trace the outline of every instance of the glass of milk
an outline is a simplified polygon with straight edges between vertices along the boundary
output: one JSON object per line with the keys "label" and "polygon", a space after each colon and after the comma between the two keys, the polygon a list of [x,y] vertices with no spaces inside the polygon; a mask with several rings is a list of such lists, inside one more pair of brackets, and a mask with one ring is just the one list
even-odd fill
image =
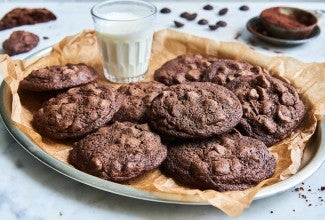
{"label": "glass of milk", "polygon": [[143,79],[148,69],[152,42],[154,22],[157,13],[157,9],[153,4],[140,0],[109,0],[95,5],[91,10],[91,13],[94,21],[97,39],[103,63],[105,77],[112,82],[122,83],[135,82]]}

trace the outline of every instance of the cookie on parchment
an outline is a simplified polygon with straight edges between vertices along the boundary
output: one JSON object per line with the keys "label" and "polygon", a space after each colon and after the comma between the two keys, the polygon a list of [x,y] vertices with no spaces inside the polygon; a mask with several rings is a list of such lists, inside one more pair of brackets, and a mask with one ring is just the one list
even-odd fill
{"label": "cookie on parchment", "polygon": [[47,67],[32,71],[31,73],[20,82],[20,88],[23,89],[33,91],[46,91],[59,90],[66,89],[82,85],[89,83],[93,81],[97,78],[99,74],[91,67],[82,63],[77,64],[68,64],[63,66],[59,65],[55,65]]}
{"label": "cookie on parchment", "polygon": [[129,122],[115,122],[114,124],[100,128],[100,129],[84,138],[75,144],[73,149],[70,152],[68,161],[78,169],[104,179],[116,182],[122,182],[133,178],[158,167],[163,162],[167,155],[167,147],[161,143],[159,135],[152,132],[149,128],[147,124],[136,124]]}
{"label": "cookie on parchment", "polygon": [[35,113],[33,117],[33,124],[37,131],[41,134],[54,139],[58,139],[79,138],[97,129],[110,121],[121,105],[122,99],[121,95],[113,88],[109,86],[102,85],[95,83],[94,83],[70,89],[66,92],[58,95],[43,104],[42,108]]}
{"label": "cookie on parchment", "polygon": [[217,59],[207,68],[203,75],[202,80],[202,81],[211,82],[221,85],[224,85],[229,82],[238,77],[243,76],[254,75],[263,73],[262,67],[254,66],[246,62],[236,60],[224,59]]}
{"label": "cookie on parchment", "polygon": [[244,190],[254,186],[263,180],[272,176],[275,170],[276,165],[276,161],[274,157],[268,150],[265,144],[261,141],[235,133],[236,134],[223,134],[216,138],[201,140],[192,142],[188,142],[175,146],[169,148],[166,160],[162,164],[161,169],[164,173],[173,178],[178,183],[193,188],[197,188],[202,190],[211,189],[218,191],[223,191]]}
{"label": "cookie on parchment", "polygon": [[154,76],[154,80],[158,81],[167,85],[173,85],[182,83],[186,82],[201,81],[203,72],[207,69],[216,58],[205,58],[199,54],[190,55],[192,54],[184,54],[186,55],[181,55],[175,58],[164,63],[160,68],[155,71]]}
{"label": "cookie on parchment", "polygon": [[238,99],[233,92],[222,86],[207,82],[191,82],[171,86],[166,90],[160,93],[152,102],[150,107],[147,112],[148,122],[152,128],[161,134],[181,138],[204,138],[223,133],[228,131],[237,125],[242,116],[242,107]]}
{"label": "cookie on parchment", "polygon": [[228,83],[226,86],[237,95],[243,107],[243,117],[237,127],[238,130],[243,134],[261,140],[269,147],[287,137],[295,130],[302,120],[305,114],[305,107],[294,87],[280,80],[269,75],[261,74],[263,75],[256,75],[240,77]]}
{"label": "cookie on parchment", "polygon": [[146,110],[150,105],[153,99],[162,91],[168,87],[161,83],[153,81],[149,81],[151,82],[146,82],[130,83],[126,85],[119,86],[118,92],[122,94],[124,98],[123,102],[118,112],[114,116],[113,121],[124,121],[137,122],[142,123],[146,121],[145,114]]}
{"label": "cookie on parchment", "polygon": [[6,53],[10,56],[11,56],[27,52],[31,50],[36,47],[39,42],[39,37],[36,35],[30,32],[24,31],[14,31],[10,36],[10,37],[3,42],[3,48],[5,52]]}

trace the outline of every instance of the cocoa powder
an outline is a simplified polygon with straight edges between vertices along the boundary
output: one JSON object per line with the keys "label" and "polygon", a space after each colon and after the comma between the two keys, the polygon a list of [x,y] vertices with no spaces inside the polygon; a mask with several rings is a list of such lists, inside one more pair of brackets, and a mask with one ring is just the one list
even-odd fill
{"label": "cocoa powder", "polygon": [[286,29],[299,29],[304,28],[310,25],[310,23],[307,18],[308,17],[302,18],[302,14],[298,16],[298,14],[296,17],[295,13],[289,15],[282,13],[278,7],[274,7],[276,8],[271,8],[267,10],[264,10],[261,14],[261,18],[268,22],[268,23],[279,26]]}

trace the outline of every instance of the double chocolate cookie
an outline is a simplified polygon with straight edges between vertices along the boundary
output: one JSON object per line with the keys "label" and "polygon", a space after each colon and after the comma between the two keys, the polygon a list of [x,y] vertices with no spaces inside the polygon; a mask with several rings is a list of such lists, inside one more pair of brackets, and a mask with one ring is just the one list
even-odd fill
{"label": "double chocolate cookie", "polygon": [[222,86],[207,82],[190,82],[171,86],[166,90],[160,93],[152,102],[150,107],[147,112],[148,122],[156,131],[162,134],[182,138],[203,138],[226,132],[233,128],[238,123],[242,116],[242,107],[237,97],[229,90]]}
{"label": "double chocolate cookie", "polygon": [[186,143],[169,148],[166,160],[161,167],[162,171],[179,183],[192,188],[198,188],[202,190],[211,189],[221,191],[244,190],[254,186],[263,180],[272,176],[275,170],[276,165],[276,161],[274,157],[268,150],[263,142],[249,137],[242,136],[238,134],[229,134],[223,135],[217,138],[209,139]]}
{"label": "double chocolate cookie", "polygon": [[73,88],[64,93],[59,94],[42,105],[44,106],[34,114],[33,120],[33,124],[39,133],[48,137],[56,139],[79,138],[97,129],[110,121],[121,105],[122,99],[121,95],[116,92],[114,88],[94,83],[92,84],[88,84],[84,86]]}
{"label": "double chocolate cookie", "polygon": [[218,59],[212,63],[206,70],[203,75],[202,80],[203,81],[212,82],[220,85],[224,85],[229,82],[238,77],[243,76],[254,75],[258,74],[263,73],[261,67],[256,66],[252,66],[252,65],[246,62],[234,60],[226,59]]}
{"label": "double chocolate cookie", "polygon": [[16,8],[5,14],[5,15],[0,21],[0,31],[3,30],[7,29],[24,25],[34,24],[38,23],[47,22],[52,20],[56,20],[56,16],[50,11],[44,8]]}
{"label": "double chocolate cookie", "polygon": [[145,122],[145,113],[147,109],[150,105],[153,99],[162,91],[168,87],[160,82],[150,81],[152,82],[144,82],[132,83],[119,87],[118,91],[124,96],[124,100],[118,112],[114,116],[113,120],[118,121],[124,121],[137,122],[141,123]]}
{"label": "double chocolate cookie", "polygon": [[201,81],[202,79],[202,75],[206,68],[210,66],[212,62],[216,60],[216,58],[205,58],[199,54],[191,55],[187,54],[185,55],[181,55],[173,59],[168,61],[155,71],[154,75],[154,79],[167,85],[173,85],[182,83],[186,82]]}
{"label": "double chocolate cookie", "polygon": [[265,75],[257,75],[240,77],[225,85],[236,94],[243,106],[243,117],[237,127],[237,129],[245,135],[247,135],[263,141],[268,147],[280,141],[291,134],[294,129],[299,125],[303,118],[305,113],[305,107],[298,94],[295,88],[284,82],[269,75]]}
{"label": "double chocolate cookie", "polygon": [[167,154],[167,147],[161,143],[159,135],[151,132],[147,124],[136,124],[129,122],[116,122],[112,125],[100,128],[96,132],[89,135],[75,144],[69,155],[69,162],[78,169],[88,173],[110,181],[121,182],[125,181],[140,175],[147,171],[157,168],[164,160]]}
{"label": "double chocolate cookie", "polygon": [[98,76],[98,74],[93,68],[82,63],[77,64],[68,64],[64,66],[56,65],[32,71],[31,73],[20,82],[20,88],[27,90],[36,91],[46,91],[66,89],[89,83],[95,80]]}
{"label": "double chocolate cookie", "polygon": [[10,37],[3,42],[3,48],[5,52],[6,53],[10,56],[11,56],[27,52],[31,50],[36,47],[39,42],[39,37],[36,35],[30,32],[24,31],[14,31],[10,36]]}

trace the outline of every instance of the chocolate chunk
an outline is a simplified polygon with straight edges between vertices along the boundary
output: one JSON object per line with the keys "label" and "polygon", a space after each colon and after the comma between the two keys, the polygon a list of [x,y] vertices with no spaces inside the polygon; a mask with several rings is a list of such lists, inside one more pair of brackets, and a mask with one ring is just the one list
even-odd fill
{"label": "chocolate chunk", "polygon": [[198,21],[198,24],[203,25],[204,25],[208,24],[208,20],[204,19],[202,19]]}
{"label": "chocolate chunk", "polygon": [[246,5],[242,5],[239,9],[239,10],[244,11],[250,10],[248,9],[250,8]]}
{"label": "chocolate chunk", "polygon": [[49,39],[49,37],[45,36],[43,36],[44,41],[45,40]]}
{"label": "chocolate chunk", "polygon": [[171,12],[171,10],[170,9],[165,7],[166,8],[162,8],[160,11],[161,13],[166,14]]}
{"label": "chocolate chunk", "polygon": [[216,25],[220,26],[218,27],[223,27],[227,26],[227,23],[225,21],[221,20],[216,23]]}
{"label": "chocolate chunk", "polygon": [[219,10],[218,14],[221,16],[224,15],[228,12],[228,8],[222,8],[224,9]]}
{"label": "chocolate chunk", "polygon": [[211,30],[215,30],[218,29],[219,26],[217,25],[209,25],[209,29]]}
{"label": "chocolate chunk", "polygon": [[202,8],[205,10],[213,10],[213,6],[209,4],[206,5]]}
{"label": "chocolate chunk", "polygon": [[31,50],[35,47],[36,47],[39,42],[39,37],[36,35],[30,32],[24,31],[15,31],[10,35],[9,39],[5,40],[3,43],[3,48],[6,53],[10,56],[11,56],[27,52]]}
{"label": "chocolate chunk", "polygon": [[174,20],[174,23],[177,28],[183,27],[184,25],[185,24],[178,21]]}

